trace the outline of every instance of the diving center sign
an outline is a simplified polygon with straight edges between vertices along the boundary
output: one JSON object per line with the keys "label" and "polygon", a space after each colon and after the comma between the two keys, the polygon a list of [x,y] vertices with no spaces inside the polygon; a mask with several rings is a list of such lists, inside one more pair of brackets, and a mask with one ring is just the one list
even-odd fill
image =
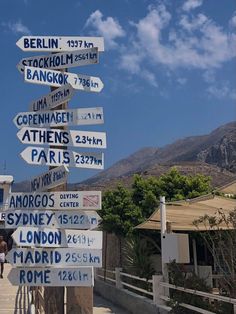
{"label": "diving center sign", "polygon": [[8,209],[43,209],[47,210],[51,209],[55,210],[72,209],[78,209],[97,210],[101,209],[101,191],[67,191],[65,192],[55,192],[33,193],[10,193],[9,198]]}

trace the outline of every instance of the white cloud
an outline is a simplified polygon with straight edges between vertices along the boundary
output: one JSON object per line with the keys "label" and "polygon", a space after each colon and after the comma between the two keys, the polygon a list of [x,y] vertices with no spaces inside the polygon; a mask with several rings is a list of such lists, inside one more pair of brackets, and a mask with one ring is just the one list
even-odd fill
{"label": "white cloud", "polygon": [[181,85],[183,86],[184,85],[187,83],[187,79],[185,78],[180,77],[180,78],[177,79],[177,82]]}
{"label": "white cloud", "polygon": [[229,26],[236,27],[236,12],[234,12],[234,14],[232,18],[231,17],[229,24],[231,25]]}
{"label": "white cloud", "polygon": [[236,100],[236,90],[230,87],[229,83],[227,82],[223,82],[223,83],[215,85],[212,85],[207,88],[207,92],[208,92],[210,96],[218,99],[222,99],[226,98],[234,100]]}
{"label": "white cloud", "polygon": [[188,12],[189,11],[201,6],[203,2],[203,0],[188,0],[183,4],[182,8],[183,10]]}
{"label": "white cloud", "polygon": [[4,22],[1,24],[3,28],[4,28],[14,33],[15,34],[17,34],[30,35],[31,33],[28,27],[24,25],[23,24],[20,20],[16,22],[10,22],[6,23]]}
{"label": "white cloud", "polygon": [[125,36],[125,33],[123,29],[120,25],[118,21],[117,21],[112,17],[108,17],[105,19],[103,19],[103,14],[98,10],[94,11],[86,21],[85,27],[91,27],[95,29],[96,33],[97,34],[103,36],[105,41],[106,48],[109,49],[116,48],[117,46],[116,40],[117,38]]}
{"label": "white cloud", "polygon": [[[146,63],[151,63],[152,65],[163,65],[170,68],[194,68],[206,70],[209,68],[215,68],[219,67],[225,62],[236,56],[236,49],[234,49],[235,41],[235,35],[224,30],[203,14],[199,14],[191,19],[183,15],[178,24],[180,28],[170,28],[171,15],[164,5],[160,5],[155,8],[152,8],[145,17],[141,19],[136,24],[132,23],[136,28],[136,35],[137,37],[136,44],[129,48],[128,55],[137,55],[136,58],[140,64],[145,59]],[[127,56],[122,56],[122,62]],[[142,55],[140,52],[142,49]]]}
{"label": "white cloud", "polygon": [[203,78],[206,83],[211,83],[215,82],[215,75],[214,71],[210,70],[206,70],[203,74]]}

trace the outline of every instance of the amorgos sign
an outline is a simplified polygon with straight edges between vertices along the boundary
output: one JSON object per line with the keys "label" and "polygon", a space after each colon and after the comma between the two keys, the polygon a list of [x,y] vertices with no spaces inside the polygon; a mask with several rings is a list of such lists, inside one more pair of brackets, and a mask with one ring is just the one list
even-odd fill
{"label": "amorgos sign", "polygon": [[9,196],[9,202],[8,209],[52,209],[56,210],[65,209],[78,209],[97,210],[101,209],[101,191],[67,191],[65,192],[55,192],[33,193],[11,193]]}

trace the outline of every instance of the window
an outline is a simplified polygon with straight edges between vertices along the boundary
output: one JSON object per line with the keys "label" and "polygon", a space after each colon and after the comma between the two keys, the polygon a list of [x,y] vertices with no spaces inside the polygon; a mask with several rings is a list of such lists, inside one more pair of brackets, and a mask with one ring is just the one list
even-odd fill
{"label": "window", "polygon": [[4,205],[3,204],[4,194],[4,189],[0,188],[0,206]]}

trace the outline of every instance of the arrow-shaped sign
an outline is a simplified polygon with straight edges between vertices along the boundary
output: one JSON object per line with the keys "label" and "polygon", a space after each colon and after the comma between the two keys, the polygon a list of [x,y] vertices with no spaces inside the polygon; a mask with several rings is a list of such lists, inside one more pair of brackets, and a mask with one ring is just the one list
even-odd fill
{"label": "arrow-shaped sign", "polygon": [[102,231],[90,231],[63,229],[50,229],[46,228],[24,227],[20,227],[11,235],[18,246],[31,247],[72,247],[80,249],[89,249],[87,248],[96,249],[102,249]]}
{"label": "arrow-shaped sign", "polygon": [[9,196],[8,209],[33,209],[56,210],[62,210],[66,209],[79,210],[99,210],[101,207],[101,191],[61,191],[59,192],[54,192],[32,193],[10,193]]}
{"label": "arrow-shaped sign", "polygon": [[30,103],[29,108],[30,111],[38,111],[49,110],[54,108],[70,100],[74,94],[74,90],[70,84],[66,84],[68,85],[64,85],[48,94],[43,96],[40,98]]}
{"label": "arrow-shaped sign", "polygon": [[91,48],[72,52],[67,52],[55,54],[39,56],[35,56],[22,59],[18,64],[17,67],[20,72],[24,72],[25,66],[29,66],[38,68],[51,69],[59,69],[68,68],[98,63],[99,55],[98,48]]}
{"label": "arrow-shaped sign", "polygon": [[17,134],[17,136],[21,142],[25,144],[29,144],[44,145],[44,144],[60,146],[69,146],[91,148],[106,148],[106,133],[102,132],[97,132],[65,130],[56,129],[36,128],[27,128],[23,127]]}
{"label": "arrow-shaped sign", "polygon": [[24,75],[25,81],[30,83],[46,85],[57,87],[64,85],[69,84],[75,89],[90,92],[100,92],[103,88],[103,83],[99,77],[95,77],[81,74],[76,74],[67,72],[63,72],[32,67],[25,66]]}
{"label": "arrow-shaped sign", "polygon": [[7,261],[13,266],[40,267],[55,266],[59,267],[78,266],[85,266],[102,267],[102,250],[90,249],[59,248],[55,249],[39,248],[30,249],[24,248],[15,248],[8,252],[6,257]]}
{"label": "arrow-shaped sign", "polygon": [[96,108],[86,108],[66,110],[45,111],[41,112],[21,112],[16,115],[13,121],[17,128],[21,129],[20,128],[28,126],[35,127],[50,127],[61,126],[80,125],[103,124],[103,107],[98,107]]}
{"label": "arrow-shaped sign", "polygon": [[68,175],[69,171],[67,167],[63,166],[59,166],[59,167],[54,168],[38,176],[34,177],[30,179],[30,192],[45,191],[47,190],[63,184],[68,181],[67,180]]}
{"label": "arrow-shaped sign", "polygon": [[6,211],[5,222],[5,228],[9,228],[11,229],[24,226],[33,227],[61,228],[62,229],[83,229],[81,230],[89,229],[93,229],[97,227],[99,223],[100,218],[98,214],[95,212],[86,211],[88,212],[78,211],[57,211],[55,212],[46,210],[35,210],[31,211],[27,210],[16,210],[12,211]]}
{"label": "arrow-shaped sign", "polygon": [[70,51],[79,50],[89,48],[98,47],[98,51],[104,51],[104,37],[79,37],[47,36],[22,36],[16,43],[17,46],[24,51],[49,51],[53,52]]}
{"label": "arrow-shaped sign", "polygon": [[8,275],[8,279],[12,285],[19,286],[54,286],[52,287],[59,286],[85,286],[90,287],[94,285],[93,271],[93,267],[81,267],[79,268],[32,268],[12,268]]}
{"label": "arrow-shaped sign", "polygon": [[32,147],[28,147],[20,153],[21,157],[29,164],[36,165],[40,165],[57,166],[64,165],[68,167],[73,167],[91,169],[97,169],[101,170],[104,169],[104,153],[82,153],[66,150],[60,149],[44,148]]}

